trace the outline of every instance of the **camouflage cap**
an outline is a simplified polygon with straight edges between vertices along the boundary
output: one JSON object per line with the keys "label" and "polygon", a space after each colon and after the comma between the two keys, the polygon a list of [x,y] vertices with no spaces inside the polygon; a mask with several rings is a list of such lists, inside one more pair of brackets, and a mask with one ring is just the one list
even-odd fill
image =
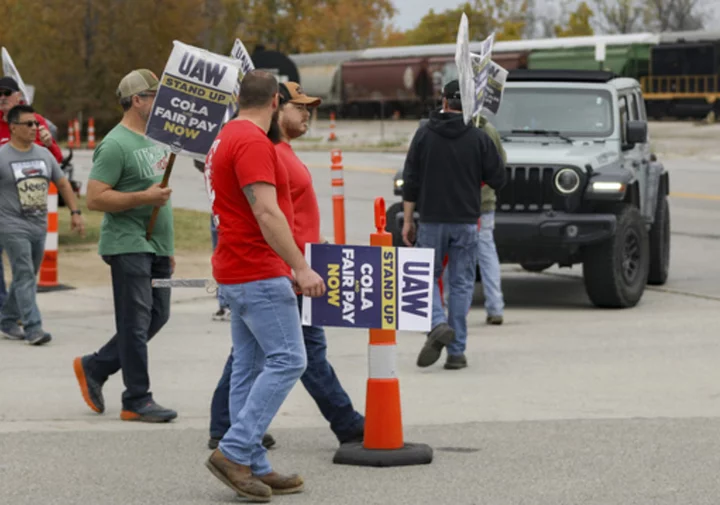
{"label": "camouflage cap", "polygon": [[117,96],[121,99],[129,97],[145,91],[156,91],[159,85],[159,81],[157,77],[152,71],[145,69],[140,69],[136,70],[133,70],[122,79],[116,91]]}

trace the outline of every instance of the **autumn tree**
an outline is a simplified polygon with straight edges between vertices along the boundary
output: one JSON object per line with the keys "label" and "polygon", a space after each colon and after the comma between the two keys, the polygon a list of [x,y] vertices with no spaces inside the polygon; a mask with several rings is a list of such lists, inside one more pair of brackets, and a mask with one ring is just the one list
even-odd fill
{"label": "autumn tree", "polygon": [[630,33],[642,31],[678,31],[702,29],[708,13],[706,11],[707,3],[702,0],[595,0],[597,13],[599,14],[600,24],[604,31],[611,33]]}
{"label": "autumn tree", "polygon": [[599,22],[603,32],[625,34],[638,31],[642,28],[643,16],[643,9],[641,4],[636,0],[596,0],[596,9],[600,18]]}
{"label": "autumn tree", "polygon": [[391,0],[235,0],[207,0],[222,3],[216,10],[227,11],[232,7],[237,14],[230,18],[237,20],[234,29],[228,32],[240,38],[250,51],[257,45],[286,53],[347,50],[360,49],[381,44],[386,38],[390,20],[396,12]]}
{"label": "autumn tree", "polygon": [[105,131],[119,119],[120,111],[114,94],[121,77],[134,68],[148,68],[160,75],[171,51],[173,39],[199,46],[206,22],[197,12],[202,12],[204,0],[157,0],[150,2],[143,0],[22,0],[15,2],[3,0],[4,4],[13,3],[13,22],[5,25],[3,32],[3,44],[11,54],[24,80],[36,87],[36,107],[62,128],[67,120],[80,114],[85,118],[91,116],[95,117],[98,134]]}
{"label": "autumn tree", "polygon": [[706,14],[704,10],[704,3],[700,0],[645,0],[643,8],[645,25],[649,29],[660,31],[674,31],[697,30],[704,28],[704,18]]}
{"label": "autumn tree", "polygon": [[591,19],[594,15],[593,10],[589,7],[587,3],[583,1],[577,7],[577,9],[569,14],[566,26],[555,25],[554,31],[557,37],[589,36],[594,34],[593,28],[591,26]]}
{"label": "autumn tree", "polygon": [[523,0],[474,0],[474,2],[468,2],[454,9],[447,9],[443,12],[437,13],[432,9],[422,18],[417,26],[406,33],[406,40],[409,45],[452,43],[456,41],[459,23],[463,12],[468,16],[470,40],[482,40],[495,30],[497,40],[513,40],[520,39],[525,29],[528,4]]}

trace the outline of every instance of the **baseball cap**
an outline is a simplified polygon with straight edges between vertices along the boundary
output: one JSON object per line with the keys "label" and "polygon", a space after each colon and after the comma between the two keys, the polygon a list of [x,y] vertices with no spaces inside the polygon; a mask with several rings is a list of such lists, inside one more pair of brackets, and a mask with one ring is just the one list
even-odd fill
{"label": "baseball cap", "polygon": [[17,82],[11,77],[6,76],[1,78],[0,79],[0,89],[8,89],[15,92],[19,92],[20,90]]}
{"label": "baseball cap", "polygon": [[461,95],[460,91],[459,82],[458,80],[452,80],[445,85],[443,89],[442,96],[448,99],[461,99]]}
{"label": "baseball cap", "polygon": [[117,89],[116,93],[119,99],[130,97],[145,91],[156,91],[159,85],[159,81],[157,77],[152,71],[145,69],[138,69],[130,72],[122,79]]}
{"label": "baseball cap", "polygon": [[299,84],[295,82],[290,81],[285,83],[279,83],[279,90],[281,98],[281,103],[292,103],[302,105],[306,105],[309,107],[316,107],[323,101],[317,97],[311,97],[305,94],[305,93]]}

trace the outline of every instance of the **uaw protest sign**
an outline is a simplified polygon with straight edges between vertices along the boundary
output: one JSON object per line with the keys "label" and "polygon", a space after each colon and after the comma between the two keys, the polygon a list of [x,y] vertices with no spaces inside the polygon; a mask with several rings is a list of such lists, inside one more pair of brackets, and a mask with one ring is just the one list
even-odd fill
{"label": "uaw protest sign", "polygon": [[324,296],[315,298],[303,297],[302,321],[304,325],[416,331],[430,331],[432,314],[434,250],[422,248],[388,247],[322,244],[307,244],[306,249],[306,258],[311,267],[324,279],[327,288]]}
{"label": "uaw protest sign", "polygon": [[31,105],[34,97],[34,89],[32,92],[30,87],[25,84],[11,57],[11,56],[4,46],[1,50],[2,60],[2,64],[4,76],[12,77],[17,83],[24,100],[29,105]]}
{"label": "uaw protest sign", "polygon": [[164,70],[146,129],[146,136],[155,142],[169,146],[174,153],[183,154],[200,160],[204,159],[220,129],[236,88],[242,60],[223,56],[176,41],[174,47]]}
{"label": "uaw protest sign", "polygon": [[225,124],[239,109],[239,103],[238,101],[241,83],[247,73],[251,71],[255,68],[249,53],[240,39],[236,39],[231,52],[230,57],[234,60],[238,60],[240,64],[238,71],[238,75],[230,102],[225,114],[223,121]]}

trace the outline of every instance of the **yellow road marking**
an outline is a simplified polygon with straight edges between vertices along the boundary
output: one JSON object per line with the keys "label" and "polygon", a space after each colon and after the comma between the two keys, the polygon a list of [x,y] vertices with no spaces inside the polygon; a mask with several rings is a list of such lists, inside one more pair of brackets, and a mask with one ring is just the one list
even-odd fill
{"label": "yellow road marking", "polygon": [[720,195],[714,195],[693,193],[677,192],[679,193],[671,192],[669,196],[671,197],[678,198],[692,199],[703,200],[720,201]]}

